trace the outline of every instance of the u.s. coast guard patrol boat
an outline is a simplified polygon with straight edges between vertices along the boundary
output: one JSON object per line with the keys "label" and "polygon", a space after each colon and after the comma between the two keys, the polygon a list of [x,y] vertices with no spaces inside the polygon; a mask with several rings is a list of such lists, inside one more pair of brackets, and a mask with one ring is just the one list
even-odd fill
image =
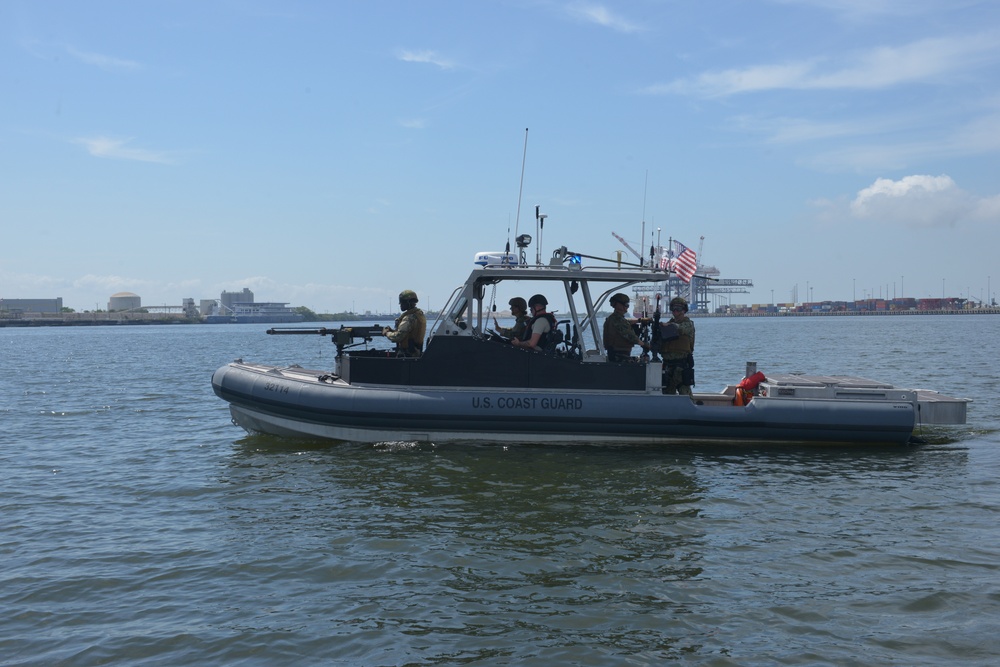
{"label": "u.s. coast guard patrol boat", "polygon": [[[272,329],[268,333],[307,333],[330,335],[337,348],[335,370],[310,370],[299,366],[279,367],[237,360],[217,370],[211,379],[215,393],[230,404],[233,422],[250,432],[360,442],[412,441],[449,442],[620,443],[672,444],[727,443],[906,444],[919,424],[965,424],[967,400],[947,397],[931,391],[904,389],[856,377],[779,374],[757,375],[756,386],[729,386],[719,393],[662,394],[660,361],[608,362],[596,313],[612,294],[636,284],[664,281],[664,271],[640,265],[583,265],[598,258],[557,249],[548,263],[530,264],[510,253],[480,253],[468,278],[453,293],[430,331],[420,358],[401,358],[384,349],[356,349],[383,333],[376,327],[342,327],[338,329]],[[564,297],[569,308],[558,328],[562,338],[542,353],[516,348],[490,330],[487,293],[500,283],[531,283],[531,290]],[[511,286],[505,293],[529,294],[525,289]]]}

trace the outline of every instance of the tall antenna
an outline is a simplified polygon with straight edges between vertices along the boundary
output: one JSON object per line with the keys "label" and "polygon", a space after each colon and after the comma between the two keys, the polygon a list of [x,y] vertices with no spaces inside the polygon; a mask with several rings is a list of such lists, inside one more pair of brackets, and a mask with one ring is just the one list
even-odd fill
{"label": "tall antenna", "polygon": [[510,226],[509,213],[508,215],[508,221],[507,238],[503,257],[500,264],[505,266],[510,264]]}
{"label": "tall antenna", "polygon": [[[648,168],[645,173],[644,186],[643,206],[642,211],[642,223],[640,239],[645,239],[645,222],[646,200],[648,181]],[[653,249],[651,246],[650,255],[650,266],[653,262]],[[640,257],[640,263],[643,263],[644,260]]]}
{"label": "tall antenna", "polygon": [[536,265],[541,265],[542,236],[544,228],[544,221],[548,216],[544,214],[540,214],[540,206],[536,204],[535,208],[536,226],[538,238],[536,244]]}
{"label": "tall antenna", "polygon": [[522,166],[520,180],[518,200],[515,224],[515,237],[517,236],[519,229],[519,219],[521,204],[521,200],[523,189],[523,180],[525,168],[528,133],[528,128],[525,128],[525,134],[522,161]]}

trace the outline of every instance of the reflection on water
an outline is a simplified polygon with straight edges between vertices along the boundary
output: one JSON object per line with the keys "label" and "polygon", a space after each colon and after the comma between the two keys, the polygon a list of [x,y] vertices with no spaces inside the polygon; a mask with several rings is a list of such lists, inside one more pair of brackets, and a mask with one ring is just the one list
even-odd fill
{"label": "reflection on water", "polygon": [[[670,645],[669,633],[655,624],[636,624],[635,613],[666,618],[685,611],[684,597],[674,587],[701,574],[700,553],[704,551],[698,506],[701,491],[694,483],[690,462],[651,451],[618,451],[593,448],[381,446],[349,445],[292,451],[264,437],[244,439],[225,474],[234,491],[229,507],[234,532],[287,531],[287,518],[317,531],[312,547],[329,557],[328,583],[337,587],[337,599],[357,617],[351,623],[357,633],[392,623],[408,638],[436,634],[437,652],[475,637],[492,637],[501,654],[526,656],[576,652],[570,647],[601,643],[608,647],[609,633],[621,636],[611,644],[627,646],[654,640]],[[604,619],[580,624],[575,610],[600,607]],[[257,488],[271,497],[284,496],[278,505],[258,496],[248,503],[246,488]],[[396,641],[417,652],[418,643],[399,637]],[[285,522],[267,519],[272,510],[286,518]],[[369,605],[363,615],[358,609],[364,599]]]}
{"label": "reflection on water", "polygon": [[[651,660],[681,660],[697,655],[743,665],[739,657],[770,654],[792,662],[819,649],[836,664],[859,664],[844,637],[867,636],[873,646],[890,644],[889,634],[872,628],[878,618],[895,617],[917,629],[926,621],[917,611],[935,603],[911,587],[924,588],[925,574],[897,572],[908,563],[949,562],[956,573],[980,566],[988,551],[971,552],[951,520],[949,508],[970,489],[967,449],[950,446],[865,451],[725,448],[699,449],[435,445],[408,443],[329,446],[257,436],[241,440],[227,468],[229,529],[260,546],[311,533],[307,549],[321,555],[309,582],[337,591],[324,599],[331,615],[352,619],[338,630],[351,637],[359,658],[370,658],[371,631],[393,628],[395,654],[426,659],[463,655],[471,660],[503,657],[514,662],[563,659],[586,665],[639,653]],[[981,606],[987,602],[971,583],[956,598]],[[780,635],[784,646],[776,650],[764,637]],[[814,633],[833,624],[840,629],[824,638]],[[886,596],[882,604],[868,603],[876,589]]]}

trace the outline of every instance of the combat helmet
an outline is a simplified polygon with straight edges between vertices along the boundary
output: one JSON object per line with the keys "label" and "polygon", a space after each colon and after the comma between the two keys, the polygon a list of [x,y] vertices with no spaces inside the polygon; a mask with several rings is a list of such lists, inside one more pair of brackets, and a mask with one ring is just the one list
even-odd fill
{"label": "combat helmet", "polygon": [[517,307],[523,312],[527,312],[527,304],[523,297],[514,297],[509,300],[509,306],[513,307]]}
{"label": "combat helmet", "polygon": [[679,297],[675,297],[671,300],[669,306],[672,311],[676,306],[682,308],[684,312],[688,312],[688,305],[687,301],[683,298],[678,296]]}
{"label": "combat helmet", "polygon": [[544,306],[549,305],[545,296],[541,294],[534,294],[528,301],[528,305],[533,308],[536,304],[540,304]]}
{"label": "combat helmet", "polygon": [[620,303],[627,306],[630,302],[629,298],[626,294],[622,293],[617,293],[610,297],[609,301],[612,305],[616,303]]}
{"label": "combat helmet", "polygon": [[403,290],[399,295],[399,300],[400,302],[413,300],[411,301],[417,302],[418,298],[417,294],[412,290]]}

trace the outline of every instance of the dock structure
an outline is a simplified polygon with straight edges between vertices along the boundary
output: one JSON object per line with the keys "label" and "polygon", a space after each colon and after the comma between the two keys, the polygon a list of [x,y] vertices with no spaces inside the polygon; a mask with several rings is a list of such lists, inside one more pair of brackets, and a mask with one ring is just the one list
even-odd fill
{"label": "dock structure", "polygon": [[696,275],[687,283],[675,275],[671,275],[668,279],[656,284],[641,284],[633,287],[635,297],[634,311],[639,315],[652,313],[656,309],[655,294],[661,294],[661,309],[665,309],[665,303],[675,296],[680,296],[687,300],[691,314],[702,314],[711,312],[710,305],[716,295],[747,294],[754,285],[753,280],[748,278],[720,278],[720,271],[714,266],[701,265]]}

